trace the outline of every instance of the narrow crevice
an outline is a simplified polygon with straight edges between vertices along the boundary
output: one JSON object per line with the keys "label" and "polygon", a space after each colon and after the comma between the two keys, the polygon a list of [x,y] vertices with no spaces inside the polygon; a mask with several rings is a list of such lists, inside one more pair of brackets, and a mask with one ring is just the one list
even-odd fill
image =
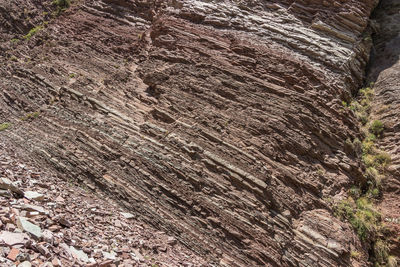
{"label": "narrow crevice", "polygon": [[[336,216],[349,222],[367,248],[370,262],[375,266],[397,266],[398,243],[393,242],[393,226],[386,225],[387,218],[385,214],[384,203],[387,199],[385,187],[387,187],[393,177],[391,172],[392,158],[388,147],[393,146],[393,138],[386,140],[393,132],[391,128],[392,122],[386,119],[385,110],[382,103],[391,102],[396,102],[396,97],[387,97],[381,92],[389,89],[383,88],[384,81],[389,75],[398,76],[399,72],[395,67],[398,61],[400,48],[393,43],[399,44],[400,27],[391,27],[390,23],[400,24],[400,11],[396,17],[396,10],[400,10],[400,4],[392,0],[381,0],[371,15],[370,23],[365,35],[372,43],[370,59],[366,67],[364,88],[360,89],[354,99],[348,102],[343,102],[344,106],[352,110],[359,121],[362,140],[348,140],[347,142],[359,157],[364,167],[365,183],[354,185],[348,192],[349,198],[344,200],[335,207]],[[391,201],[399,196],[391,196]],[[399,83],[392,83],[393,88]]]}

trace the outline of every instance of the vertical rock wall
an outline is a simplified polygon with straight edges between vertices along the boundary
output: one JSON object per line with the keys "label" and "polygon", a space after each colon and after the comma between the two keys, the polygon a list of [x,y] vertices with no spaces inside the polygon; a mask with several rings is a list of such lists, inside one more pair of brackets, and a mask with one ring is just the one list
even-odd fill
{"label": "vertical rock wall", "polygon": [[400,136],[399,128],[400,124],[399,118],[400,106],[400,2],[391,0],[383,0],[380,4],[373,18],[376,32],[374,38],[373,60],[371,62],[371,66],[368,77],[368,81],[375,81],[374,87],[376,95],[373,106],[373,112],[374,119],[380,120],[384,123],[385,127],[383,138],[379,142],[380,148],[391,155],[392,163],[388,170],[386,177],[383,181],[383,199],[379,206],[381,210],[385,223],[390,230],[389,236],[391,249],[391,254],[400,257],[399,235],[400,231],[400,146],[399,142]]}

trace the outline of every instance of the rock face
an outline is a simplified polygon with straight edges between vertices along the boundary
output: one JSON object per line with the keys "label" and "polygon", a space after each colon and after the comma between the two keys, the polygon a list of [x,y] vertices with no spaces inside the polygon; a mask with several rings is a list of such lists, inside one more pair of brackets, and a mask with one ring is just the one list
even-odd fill
{"label": "rock face", "polygon": [[391,244],[392,254],[400,258],[400,246],[398,237],[400,232],[400,146],[400,131],[399,133],[400,122],[398,114],[400,110],[400,63],[399,59],[400,51],[400,2],[392,0],[385,0],[380,3],[380,7],[374,16],[376,23],[376,35],[374,47],[374,59],[371,63],[371,68],[368,78],[371,81],[375,81],[375,87],[376,98],[374,102],[373,111],[375,118],[380,120],[384,123],[385,127],[384,135],[379,144],[382,149],[390,154],[392,159],[392,163],[383,182],[383,200],[380,205],[381,211],[386,224],[391,230],[390,236],[392,236]]}
{"label": "rock face", "polygon": [[[343,151],[345,140],[359,135],[356,120],[351,112],[342,108],[341,100],[346,100],[361,86],[364,70],[369,59],[370,41],[365,36],[369,17],[377,0],[312,1],[308,0],[257,1],[182,1],[85,0],[77,2],[59,16],[51,17],[52,5],[39,5],[34,1],[0,1],[1,37],[0,64],[0,122],[10,122],[11,126],[0,134],[3,139],[26,150],[27,155],[65,176],[110,193],[140,219],[168,233],[213,264],[224,266],[346,266],[351,264],[350,250],[364,251],[350,226],[334,218],[327,199],[338,196],[363,177],[359,161]],[[364,253],[359,264],[364,267],[368,256]]]}
{"label": "rock face", "polygon": [[20,195],[16,195],[9,189],[6,194],[0,196],[0,266],[9,267],[32,265],[44,267],[73,266],[97,267],[116,266],[126,267],[139,266],[192,266],[206,264],[206,260],[176,242],[175,238],[144,223],[125,216],[130,213],[124,212],[118,204],[103,193],[99,192],[95,193],[78,186],[71,181],[67,181],[16,159],[24,157],[15,152],[16,148],[7,146],[0,139],[0,176],[5,177],[21,191],[33,190],[44,193],[45,197],[39,200],[24,198]]}

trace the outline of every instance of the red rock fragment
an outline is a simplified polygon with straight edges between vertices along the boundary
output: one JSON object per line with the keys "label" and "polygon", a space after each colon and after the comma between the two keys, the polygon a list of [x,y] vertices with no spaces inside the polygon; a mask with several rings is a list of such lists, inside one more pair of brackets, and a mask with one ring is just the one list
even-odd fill
{"label": "red rock fragment", "polygon": [[51,263],[52,263],[54,267],[62,266],[61,265],[61,264],[60,260],[56,257],[54,257]]}
{"label": "red rock fragment", "polygon": [[18,250],[20,249],[12,248],[7,257],[9,260],[14,261],[15,261],[20,251]]}
{"label": "red rock fragment", "polygon": [[129,259],[130,257],[129,253],[123,252],[121,256],[123,259]]}

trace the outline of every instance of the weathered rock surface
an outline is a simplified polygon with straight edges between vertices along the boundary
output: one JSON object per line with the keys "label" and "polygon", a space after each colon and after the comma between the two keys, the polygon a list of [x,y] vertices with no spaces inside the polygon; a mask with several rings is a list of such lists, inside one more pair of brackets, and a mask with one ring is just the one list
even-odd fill
{"label": "weathered rock surface", "polygon": [[[346,266],[351,264],[350,251],[354,248],[365,252],[349,226],[333,218],[327,199],[336,196],[363,177],[359,162],[343,150],[345,140],[359,135],[356,120],[351,112],[342,108],[341,101],[360,87],[369,57],[370,42],[365,36],[369,16],[378,1],[372,0],[310,1],[306,0],[258,1],[139,1],[87,0],[78,2],[58,17],[50,18],[51,5],[37,5],[35,1],[0,2],[1,39],[0,62],[0,120],[12,124],[7,130],[0,132],[2,139],[26,150],[26,154],[67,179],[78,179],[90,189],[100,188],[109,193],[139,219],[169,233],[212,264],[226,266]],[[32,28],[48,20],[31,38],[21,38]],[[367,259],[366,253],[360,261],[362,267]]]}
{"label": "weathered rock surface", "polygon": [[385,126],[384,135],[379,144],[382,149],[391,155],[392,161],[385,179],[383,181],[383,199],[380,204],[380,208],[386,224],[391,230],[390,235],[392,254],[400,258],[400,160],[400,119],[399,115],[400,109],[400,63],[399,59],[400,51],[400,2],[393,0],[382,0],[374,18],[376,25],[376,30],[374,48],[373,53],[374,57],[371,63],[371,69],[368,77],[369,81],[375,81],[374,87],[376,94],[373,109],[374,118],[381,120]]}
{"label": "weathered rock surface", "polygon": [[[13,195],[0,196],[0,266],[4,267],[27,266],[41,267],[74,266],[115,266],[127,267],[138,266],[187,266],[201,265],[207,263],[202,259],[178,244],[169,242],[174,238],[143,223],[132,219],[127,219],[120,214],[124,212],[116,203],[102,194],[94,194],[50,174],[16,160],[20,155],[13,153],[0,140],[0,176],[5,177],[18,186],[18,190],[28,190],[41,191],[45,196],[44,200],[15,199]],[[24,214],[28,218],[21,218]]]}

